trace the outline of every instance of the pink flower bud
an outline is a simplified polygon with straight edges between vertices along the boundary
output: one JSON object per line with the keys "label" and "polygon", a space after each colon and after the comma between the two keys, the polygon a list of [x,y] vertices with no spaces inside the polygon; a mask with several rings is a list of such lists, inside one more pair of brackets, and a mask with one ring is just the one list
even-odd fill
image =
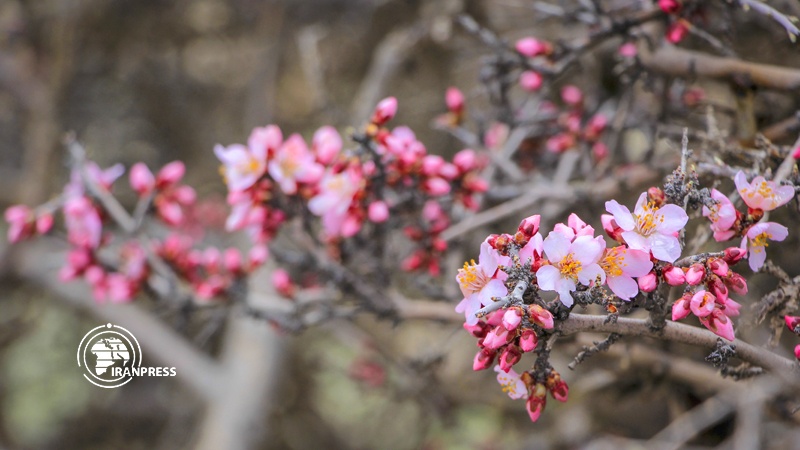
{"label": "pink flower bud", "polygon": [[465,101],[463,93],[457,88],[453,87],[449,87],[446,92],[445,100],[448,110],[455,114],[461,114],[464,109],[464,103]]}
{"label": "pink flower bud", "polygon": [[533,304],[528,307],[529,320],[533,323],[540,326],[544,329],[553,329],[554,325],[554,319],[552,313],[548,310],[541,306],[537,304]]}
{"label": "pink flower bud", "polygon": [[666,33],[666,38],[670,43],[676,44],[680,42],[685,37],[688,32],[688,27],[684,21],[679,20],[672,24],[671,24]]}
{"label": "pink flower bud", "polygon": [[601,142],[596,142],[592,147],[592,153],[596,161],[600,161],[605,159],[609,154],[608,148],[605,143]]}
{"label": "pink flower bud", "polygon": [[607,214],[601,214],[601,222],[604,230],[610,238],[618,242],[623,242],[621,235],[624,230],[619,227],[614,218],[613,215]]}
{"label": "pink flower bud", "polygon": [[794,349],[794,354],[796,358],[796,359],[800,360],[800,344],[798,344]]}
{"label": "pink flower bud", "polygon": [[541,41],[533,37],[526,37],[517,41],[515,45],[516,50],[521,54],[527,57],[535,57],[541,55],[546,55],[552,52],[552,46],[545,41]]}
{"label": "pink flower bud", "polygon": [[521,321],[521,314],[518,308],[508,308],[504,314],[502,324],[506,330],[511,331],[515,330],[519,325]]}
{"label": "pink flower bud", "polygon": [[414,271],[420,268],[425,260],[426,259],[422,251],[416,251],[408,256],[401,264],[401,268],[403,271],[410,272]]}
{"label": "pink flower bud", "polygon": [[724,303],[722,309],[725,314],[729,317],[735,317],[740,315],[741,304],[729,298],[727,298]]}
{"label": "pink flower bud", "polygon": [[444,159],[438,155],[426,155],[422,160],[422,164],[421,169],[423,174],[427,176],[435,176],[439,174],[439,171],[445,163]]}
{"label": "pink flower bud", "polygon": [[470,149],[465,149],[460,151],[454,155],[453,160],[453,164],[463,173],[471,171],[477,169],[479,166],[478,156],[474,150]]}
{"label": "pink flower bud", "polygon": [[276,269],[273,273],[271,278],[272,280],[273,286],[278,293],[283,296],[288,298],[292,298],[294,294],[295,287],[292,281],[288,272],[282,269]]}
{"label": "pink flower bud", "polygon": [[713,276],[707,283],[708,288],[717,299],[718,303],[723,304],[728,297],[728,289],[722,281],[722,280],[715,276]]}
{"label": "pink flower bud", "polygon": [[40,234],[45,234],[51,230],[54,222],[53,214],[49,213],[43,213],[37,217],[36,222],[36,232]]}
{"label": "pink flower bud", "polygon": [[632,58],[636,56],[638,52],[636,45],[632,42],[627,42],[620,46],[618,51],[621,56],[627,58]]}
{"label": "pink flower bud", "polygon": [[724,338],[730,341],[734,341],[735,338],[733,326],[733,322],[723,313],[720,310],[716,309],[710,316],[700,318],[701,323],[707,328],[719,336]]}
{"label": "pink flower bud", "polygon": [[248,253],[248,262],[251,270],[252,270],[262,265],[266,260],[268,256],[268,248],[264,245],[257,245],[252,247]]}
{"label": "pink flower bud", "polygon": [[586,126],[584,134],[587,140],[594,140],[598,139],[607,126],[608,121],[605,115],[601,114],[595,114],[590,120]]}
{"label": "pink flower bud", "polygon": [[571,85],[567,85],[562,88],[561,93],[561,97],[564,102],[569,105],[576,106],[583,102],[583,94],[581,90],[577,86]]}
{"label": "pink flower bud", "polygon": [[316,157],[317,161],[324,165],[330,164],[339,153],[342,147],[342,139],[336,129],[331,126],[323,126],[316,131],[312,140],[312,149]]}
{"label": "pink flower bud", "polygon": [[785,318],[785,322],[788,328],[793,332],[800,335],[800,316],[791,316],[787,315]]}
{"label": "pink flower bud", "polygon": [[727,263],[723,259],[711,258],[707,262],[708,267],[712,272],[721,277],[726,277],[728,274],[729,268]]}
{"label": "pink flower bud", "polygon": [[639,288],[642,292],[652,292],[657,288],[658,282],[655,272],[651,272],[639,278],[638,277],[637,281]]}
{"label": "pink flower bud", "polygon": [[507,344],[515,335],[510,333],[505,327],[501,326],[496,326],[493,330],[489,332],[484,340],[483,344],[485,348],[495,350]]}
{"label": "pink flower bud", "polygon": [[667,283],[672,286],[676,286],[684,284],[686,280],[685,275],[682,269],[674,266],[669,266],[669,269],[665,268],[663,272],[664,277]]}
{"label": "pink flower bud", "polygon": [[450,184],[445,180],[441,178],[437,177],[426,179],[422,186],[423,191],[432,196],[436,197],[444,195],[449,193],[451,189]]}
{"label": "pink flower bud", "polygon": [[531,329],[524,329],[520,335],[519,342],[520,347],[523,352],[529,352],[533,351],[536,347],[538,343],[538,337],[535,332]]}
{"label": "pink flower bud", "polygon": [[681,320],[689,315],[691,311],[689,304],[692,297],[692,293],[686,293],[679,299],[673,304],[672,311],[672,320],[675,321]]}
{"label": "pink flower bud", "polygon": [[521,353],[519,348],[514,345],[508,345],[503,351],[500,356],[499,363],[501,370],[507,373],[510,371],[514,364],[516,364],[521,358]]}
{"label": "pink flower bud", "polygon": [[546,382],[546,387],[554,399],[555,399],[561,402],[566,402],[568,397],[568,385],[563,380],[557,372],[553,371],[547,379]]}
{"label": "pink flower bud", "polygon": [[485,337],[489,329],[488,325],[484,322],[479,322],[473,325],[470,325],[466,323],[463,324],[463,328],[475,337],[480,339]]}
{"label": "pink flower bud", "polygon": [[737,247],[729,247],[724,250],[724,254],[723,259],[728,265],[732,265],[739,261],[746,255],[746,251],[744,249]]}
{"label": "pink flower bud", "polygon": [[242,257],[240,251],[236,248],[229,248],[224,251],[223,256],[223,264],[226,270],[232,273],[237,273],[241,271],[242,267]]}
{"label": "pink flower bud", "polygon": [[348,214],[345,218],[341,226],[340,230],[341,236],[346,238],[354,236],[360,231],[362,224],[362,218],[353,214]]}
{"label": "pink flower bud", "polygon": [[668,14],[674,14],[680,11],[682,6],[680,2],[676,0],[658,0],[658,5],[662,11]]}
{"label": "pink flower bud", "polygon": [[157,187],[162,188],[171,185],[180,181],[185,173],[185,165],[180,161],[173,161],[163,167],[158,173],[156,180]]}
{"label": "pink flower bud", "polygon": [[214,272],[218,271],[221,264],[222,259],[222,255],[220,251],[215,247],[210,247],[204,250],[202,258],[203,260],[203,264],[209,272]]}
{"label": "pink flower bud", "polygon": [[691,265],[685,275],[686,281],[689,285],[693,286],[697,285],[701,283],[705,275],[705,269],[703,265],[698,263],[694,263],[696,264]]}
{"label": "pink flower bud", "polygon": [[143,196],[151,192],[155,187],[155,177],[149,169],[144,163],[139,162],[133,165],[130,170],[129,179],[132,188],[141,196]]}
{"label": "pink flower bud", "polygon": [[483,349],[475,355],[473,362],[473,370],[476,371],[484,370],[492,366],[496,353],[496,352],[492,350]]}
{"label": "pink flower bud", "polygon": [[704,290],[698,290],[693,296],[690,302],[690,308],[693,314],[694,314],[698,317],[705,317],[711,314],[715,308],[715,297],[711,294]]}
{"label": "pink flower bud", "polygon": [[375,223],[380,223],[384,222],[388,219],[389,215],[389,209],[387,204],[383,201],[375,201],[369,205],[368,210],[368,214],[369,220]]}
{"label": "pink flower bud", "polygon": [[555,153],[562,153],[575,146],[575,139],[573,135],[564,133],[559,133],[547,139],[546,144],[545,144],[548,151]]}
{"label": "pink flower bud", "polygon": [[521,73],[519,79],[519,83],[521,88],[526,91],[531,92],[535,92],[539,90],[543,84],[543,79],[542,75],[537,72],[530,70]]}
{"label": "pink flower bud", "polygon": [[387,97],[379,102],[374,111],[371,122],[376,125],[381,126],[383,125],[394,117],[397,111],[398,105],[396,97]]}
{"label": "pink flower bud", "polygon": [[793,158],[796,159],[800,159],[800,146],[796,149],[795,149],[792,155]]}
{"label": "pink flower bud", "polygon": [[531,396],[526,400],[526,409],[532,422],[536,422],[539,418],[545,407],[546,403],[546,390],[543,384],[537,383]]}
{"label": "pink flower bud", "polygon": [[524,236],[529,239],[539,231],[539,228],[541,219],[540,215],[536,214],[528,217],[522,220],[518,228],[518,232]]}
{"label": "pink flower bud", "polygon": [[730,289],[731,289],[738,294],[742,295],[746,295],[748,291],[748,286],[746,281],[744,277],[738,273],[730,272],[730,275],[724,280]]}
{"label": "pink flower bud", "polygon": [[438,171],[438,175],[447,180],[453,180],[457,178],[461,173],[456,165],[448,162],[444,162]]}

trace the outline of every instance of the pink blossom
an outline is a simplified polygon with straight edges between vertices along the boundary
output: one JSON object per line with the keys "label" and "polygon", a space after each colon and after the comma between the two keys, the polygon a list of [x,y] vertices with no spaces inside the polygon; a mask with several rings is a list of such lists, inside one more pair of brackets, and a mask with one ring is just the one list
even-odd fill
{"label": "pink blossom", "polygon": [[513,340],[516,334],[509,331],[501,325],[498,325],[491,330],[483,340],[482,344],[485,349],[496,350],[506,345]]}
{"label": "pink blossom", "polygon": [[681,268],[673,266],[671,266],[668,268],[665,267],[662,273],[666,282],[672,286],[676,286],[684,284],[686,280],[685,274]]}
{"label": "pink blossom", "polygon": [[48,212],[42,212],[36,219],[36,232],[40,234],[45,234],[51,230],[54,223],[54,218],[52,213]]}
{"label": "pink blossom", "polygon": [[305,183],[315,183],[322,177],[324,170],[323,166],[317,163],[314,156],[310,151],[302,137],[297,134],[293,134],[284,142],[268,165],[269,174],[280,186],[282,191],[290,196],[297,192],[298,182]]}
{"label": "pink blossom", "polygon": [[700,322],[707,328],[719,336],[724,338],[730,341],[734,341],[735,338],[732,320],[720,309],[715,309],[710,315],[700,318]]}
{"label": "pink blossom", "polygon": [[347,218],[347,214],[355,195],[361,187],[363,180],[361,175],[353,170],[346,170],[340,173],[327,172],[319,184],[320,191],[317,195],[310,199],[308,205],[310,211],[317,216],[321,216],[325,233],[330,237],[342,236],[342,228]]}
{"label": "pink blossom", "polygon": [[524,236],[529,239],[534,235],[538,233],[539,228],[541,219],[540,215],[536,214],[523,219],[518,227],[518,232]]}
{"label": "pink blossom", "polygon": [[493,122],[489,127],[484,135],[484,144],[487,149],[492,150],[498,150],[503,146],[508,138],[509,132],[509,128],[506,124],[498,122]]}
{"label": "pink blossom", "polygon": [[691,265],[685,274],[686,281],[690,286],[694,286],[700,284],[705,277],[705,268],[702,264],[696,263]]}
{"label": "pink blossom", "polygon": [[504,314],[502,324],[507,330],[512,331],[516,329],[520,324],[522,319],[520,310],[516,308],[508,308]]}
{"label": "pink blossom", "polygon": [[624,206],[613,200],[606,202],[606,210],[613,215],[616,222],[623,231],[621,235],[630,248],[653,253],[654,258],[672,263],[680,256],[681,250],[680,243],[676,235],[687,223],[688,217],[685,211],[677,205],[669,204],[658,207],[652,202],[647,202],[647,193],[642,193],[638,200],[633,214]]}
{"label": "pink blossom", "polygon": [[183,177],[185,173],[185,166],[183,162],[179,161],[174,161],[167,164],[160,169],[156,177],[156,188],[162,189],[173,185],[179,182]]}
{"label": "pink blossom", "polygon": [[500,368],[505,372],[509,372],[512,368],[521,358],[522,353],[519,348],[515,345],[507,345],[503,350],[500,355],[499,362]]}
{"label": "pink blossom", "polygon": [[735,222],[737,217],[736,210],[731,201],[726,196],[716,189],[711,189],[711,198],[718,203],[709,207],[703,205],[703,216],[708,217],[711,222],[711,228],[714,233],[714,238],[719,242],[730,239],[736,233],[731,228]]}
{"label": "pink blossom", "polygon": [[551,312],[543,307],[537,304],[533,304],[528,306],[528,316],[531,322],[545,329],[553,329],[554,325],[554,318]]}
{"label": "pink blossom", "polygon": [[270,155],[274,154],[283,142],[283,136],[279,127],[275,125],[269,125],[265,127],[257,127],[252,130],[248,140],[247,146],[254,155],[264,155],[264,161],[266,162]]}
{"label": "pink blossom", "polygon": [[527,388],[525,384],[522,380],[519,374],[512,369],[505,371],[502,369],[500,365],[496,365],[493,370],[497,373],[497,382],[501,385],[503,392],[507,393],[511,399],[520,399],[527,395]]}
{"label": "pink blossom", "polygon": [[538,337],[535,332],[531,329],[524,329],[520,335],[519,341],[521,350],[524,352],[529,352],[533,351],[536,347],[538,343]]}
{"label": "pink blossom", "polygon": [[100,187],[106,190],[110,190],[112,185],[116,179],[123,175],[125,170],[123,164],[117,164],[105,169],[101,169],[94,161],[88,161],[85,166],[87,177],[90,181],[96,184]]}
{"label": "pink blossom", "polygon": [[740,170],[734,178],[737,190],[745,203],[752,209],[760,209],[764,211],[770,211],[789,202],[794,196],[794,187],[789,185],[783,186],[779,186],[773,181],[766,181],[763,176],[758,176],[754,178],[752,182],[748,183],[745,174]]}
{"label": "pink blossom", "polygon": [[537,72],[530,70],[521,73],[519,79],[520,87],[526,91],[533,92],[538,91],[541,87],[543,83],[543,79],[542,75]]}
{"label": "pink blossom", "polygon": [[89,199],[85,197],[75,197],[68,200],[65,204],[63,209],[65,217],[65,221],[69,242],[73,245],[80,247],[94,249],[98,247],[101,241],[102,229],[102,222],[98,211]]}
{"label": "pink blossom", "polygon": [[680,11],[682,6],[680,2],[676,0],[658,0],[658,5],[661,9],[663,11],[668,14],[672,14],[676,13]]}
{"label": "pink blossom", "polygon": [[532,263],[539,260],[543,254],[543,239],[540,233],[536,233],[531,237],[523,248],[519,250],[519,255],[520,261],[524,264],[530,260]]}
{"label": "pink blossom", "polygon": [[689,292],[685,294],[674,303],[672,309],[672,320],[677,321],[682,319],[688,316],[691,312],[690,306],[690,302],[693,294]]}
{"label": "pink blossom", "polygon": [[682,20],[678,20],[670,25],[666,33],[666,38],[670,43],[676,44],[680,42],[685,37],[689,30],[688,26],[686,22]]}
{"label": "pink blossom", "polygon": [[295,286],[291,279],[290,275],[286,270],[280,269],[276,269],[272,274],[272,282],[274,287],[276,291],[281,295],[288,298],[292,298],[294,294]]}
{"label": "pink blossom", "polygon": [[654,271],[647,274],[638,278],[637,280],[637,284],[639,288],[642,292],[653,292],[657,288],[658,284],[658,279]]}
{"label": "pink blossom", "polygon": [[484,370],[491,366],[494,361],[496,351],[484,348],[479,351],[475,356],[473,362],[473,370],[475,371]]}
{"label": "pink blossom", "polygon": [[462,114],[464,107],[464,95],[458,88],[454,87],[449,87],[446,92],[445,99],[448,110],[456,114]]}
{"label": "pink blossom", "polygon": [[422,185],[422,190],[428,194],[435,197],[441,196],[449,193],[451,189],[450,183],[443,179],[438,177],[432,177],[424,181]]}
{"label": "pink blossom", "polygon": [[594,236],[594,229],[586,223],[575,213],[571,213],[569,217],[566,225],[559,223],[554,226],[554,231],[558,232],[567,237],[572,241],[577,237],[582,236]]}
{"label": "pink blossom", "polygon": [[618,246],[606,250],[606,252],[600,262],[600,266],[606,274],[606,281],[609,288],[620,298],[624,300],[628,300],[636,295],[639,290],[637,283],[632,277],[641,277],[647,275],[653,267],[653,263],[650,260],[649,254],[643,251],[630,249],[623,246]]}
{"label": "pink blossom", "polygon": [[215,154],[223,164],[223,174],[229,190],[234,191],[242,191],[252,186],[265,172],[267,168],[267,155],[265,147],[259,147],[254,149],[250,149],[240,144],[233,144],[227,147],[217,144],[214,149]]}
{"label": "pink blossom", "polygon": [[539,287],[544,290],[552,290],[558,292],[561,302],[568,307],[574,303],[571,294],[576,288],[576,283],[588,285],[598,279],[602,283],[605,279],[605,274],[598,264],[606,244],[601,237],[582,236],[576,237],[571,243],[569,237],[553,230],[543,242],[543,250],[550,263],[539,268],[536,273]]}
{"label": "pink blossom", "polygon": [[492,297],[503,297],[509,293],[503,281],[506,277],[505,273],[498,270],[498,266],[507,264],[509,259],[500,255],[485,241],[481,244],[478,264],[474,260],[469,263],[465,263],[456,276],[456,280],[459,284],[464,298],[457,306],[455,310],[459,313],[464,313],[466,324],[471,325],[477,323],[478,319],[475,314],[481,307],[492,302]]}
{"label": "pink blossom", "polygon": [[312,149],[319,163],[325,165],[330,164],[340,152],[343,144],[341,137],[336,129],[331,126],[323,126],[316,131],[312,140]]}
{"label": "pink blossom", "polygon": [[561,90],[561,97],[564,102],[569,105],[578,105],[583,102],[583,94],[580,88],[576,86],[572,85],[565,85]]}
{"label": "pink blossom", "polygon": [[155,187],[155,176],[144,163],[139,162],[133,165],[130,170],[129,179],[131,187],[141,196],[149,194]]}
{"label": "pink blossom", "polygon": [[15,205],[8,208],[5,212],[4,217],[10,226],[7,234],[9,242],[16,243],[30,236],[33,232],[33,212],[27,205]]}
{"label": "pink blossom", "polygon": [[768,245],[768,240],[777,241],[783,241],[788,235],[788,230],[785,226],[772,222],[761,222],[750,227],[743,238],[741,244],[741,248],[747,249],[749,266],[754,272],[759,270],[763,265],[766,259],[766,248]]}
{"label": "pink blossom", "polygon": [[379,102],[374,111],[371,122],[379,126],[383,125],[394,117],[397,111],[398,105],[396,97],[387,97]]}
{"label": "pink blossom", "polygon": [[704,290],[698,290],[692,297],[689,304],[691,312],[698,317],[705,317],[711,314],[715,308],[715,296]]}
{"label": "pink blossom", "polygon": [[388,205],[384,201],[378,200],[370,204],[368,208],[368,216],[370,220],[375,223],[380,223],[384,222],[388,219],[390,214]]}
{"label": "pink blossom", "polygon": [[552,52],[552,47],[548,42],[537,39],[533,37],[526,37],[519,40],[515,43],[515,49],[521,54],[527,57],[534,57],[548,54]]}
{"label": "pink blossom", "polygon": [[248,255],[248,262],[250,266],[250,270],[262,265],[266,260],[269,254],[268,249],[265,245],[256,245],[249,250]]}

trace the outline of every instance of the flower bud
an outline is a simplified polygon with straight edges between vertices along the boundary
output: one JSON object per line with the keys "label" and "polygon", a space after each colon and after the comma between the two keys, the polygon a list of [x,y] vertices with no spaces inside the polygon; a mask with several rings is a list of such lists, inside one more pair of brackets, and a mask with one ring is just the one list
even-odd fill
{"label": "flower bud", "polygon": [[232,273],[237,273],[241,271],[242,267],[242,257],[240,251],[236,248],[229,248],[224,251],[223,256],[223,264],[226,270]]}
{"label": "flower bud", "polygon": [[686,293],[673,304],[672,311],[672,320],[677,321],[682,319],[688,316],[691,310],[689,305],[692,297],[692,293]]}
{"label": "flower bud", "polygon": [[477,169],[481,165],[477,154],[474,150],[470,149],[464,149],[455,154],[453,158],[453,164],[463,173],[471,171]]}
{"label": "flower bud", "polygon": [[539,90],[543,84],[543,79],[542,75],[537,72],[530,70],[528,70],[521,73],[519,79],[519,83],[521,88],[526,91],[531,92],[535,92]]}
{"label": "flower bud", "polygon": [[717,303],[723,304],[728,297],[728,290],[724,283],[719,278],[714,275],[712,275],[710,280],[708,281],[707,286],[717,299]]}
{"label": "flower bud", "polygon": [[711,294],[704,290],[698,290],[692,297],[690,304],[690,308],[693,314],[694,314],[698,317],[705,317],[711,314],[715,308],[715,297]]}
{"label": "flower bud", "polygon": [[552,313],[548,310],[541,306],[537,304],[533,304],[528,306],[529,320],[533,323],[540,326],[544,329],[553,329],[554,325],[554,319]]}
{"label": "flower bud", "polygon": [[561,378],[559,373],[553,370],[548,377],[546,381],[546,387],[550,392],[554,399],[563,402],[567,402],[568,392],[568,386],[565,381]]}
{"label": "flower bud", "polygon": [[473,370],[476,371],[484,370],[492,366],[496,353],[496,352],[492,350],[483,349],[475,355],[473,362]]}
{"label": "flower bud", "polygon": [[292,298],[294,294],[295,289],[295,285],[292,281],[288,272],[282,269],[276,269],[272,275],[272,282],[275,289],[279,294],[283,296],[288,298]]}
{"label": "flower bud", "polygon": [[707,262],[707,266],[712,272],[721,277],[726,277],[728,273],[729,268],[727,263],[722,259],[714,258],[710,258]]}
{"label": "flower bud", "polygon": [[130,170],[129,179],[131,186],[140,196],[144,196],[153,190],[156,183],[154,175],[144,163],[139,162],[133,165]]}
{"label": "flower bud", "polygon": [[387,97],[379,102],[374,111],[371,122],[379,127],[383,125],[394,117],[397,111],[398,104],[396,97]]}
{"label": "flower bud", "polygon": [[389,209],[387,204],[383,201],[378,200],[374,202],[369,205],[368,210],[368,216],[370,220],[375,223],[380,223],[384,222],[388,219],[389,215]]}
{"label": "flower bud", "polygon": [[515,330],[519,325],[521,321],[521,314],[519,309],[513,307],[506,310],[504,314],[502,323],[506,330],[511,331]]}
{"label": "flower bud", "polygon": [[663,190],[658,187],[650,187],[647,191],[647,195],[649,200],[654,203],[657,208],[663,206],[666,201],[666,196]]}
{"label": "flower bud", "polygon": [[453,87],[449,87],[446,92],[445,100],[448,110],[457,115],[459,115],[463,112],[464,108],[464,102],[465,102],[463,93],[457,88]]}
{"label": "flower bud", "polygon": [[737,247],[729,247],[724,250],[724,254],[723,259],[728,265],[733,265],[739,261],[745,256],[746,252],[744,249]]}
{"label": "flower bud", "polygon": [[529,239],[539,231],[539,227],[541,218],[540,215],[532,215],[522,220],[517,231]]}
{"label": "flower bud", "polygon": [[504,372],[508,373],[511,369],[521,358],[521,353],[518,347],[514,345],[508,345],[500,355],[499,363],[500,367]]}
{"label": "flower bud", "polygon": [[800,335],[800,316],[791,316],[787,315],[785,318],[785,322],[788,328],[793,332]]}
{"label": "flower bud", "polygon": [[162,188],[178,182],[181,180],[185,173],[185,166],[183,162],[179,161],[174,161],[164,166],[158,173],[156,177],[156,188]]}
{"label": "flower bud", "polygon": [[561,97],[565,104],[576,106],[583,102],[583,94],[580,88],[576,86],[572,85],[567,85],[562,88],[561,93]]}
{"label": "flower bud", "polygon": [[518,40],[515,45],[515,49],[521,54],[527,57],[531,57],[532,58],[541,55],[546,55],[552,52],[552,47],[548,42],[539,40],[533,37],[525,37],[525,38]]}
{"label": "flower bud", "polygon": [[676,286],[684,284],[686,280],[685,275],[682,269],[674,266],[667,266],[662,273],[667,283],[672,286]]}
{"label": "flower bud", "polygon": [[666,38],[670,43],[676,44],[681,41],[685,37],[689,30],[687,25],[683,20],[679,20],[672,24],[671,24],[666,33]]}
{"label": "flower bud", "polygon": [[489,329],[488,325],[484,322],[479,322],[473,325],[470,325],[466,323],[463,324],[463,328],[475,337],[479,339],[485,337]]}
{"label": "flower bud", "polygon": [[796,358],[796,359],[800,360],[800,344],[798,344],[794,349],[794,354]]}
{"label": "flower bud", "polygon": [[546,393],[547,391],[543,383],[537,383],[532,390],[532,394],[528,398],[526,402],[526,409],[532,422],[536,422],[539,418],[545,407],[546,403]]}
{"label": "flower bud", "polygon": [[519,340],[519,344],[523,352],[529,352],[533,351],[536,347],[538,343],[538,337],[535,332],[531,329],[525,329],[521,334]]}
{"label": "flower bud", "polygon": [[36,224],[35,222],[36,229],[37,234],[45,234],[51,230],[54,222],[53,214],[49,213],[42,213],[36,219]]}
{"label": "flower bud", "polygon": [[607,214],[601,214],[601,221],[604,230],[610,238],[618,242],[622,243],[623,241],[621,235],[624,230],[619,227],[614,218],[613,215]]}
{"label": "flower bud", "polygon": [[734,272],[730,272],[730,275],[726,278],[724,280],[728,287],[738,294],[742,295],[746,295],[748,291],[748,287],[745,278],[741,275]]}
{"label": "flower bud", "polygon": [[735,317],[740,315],[741,304],[729,298],[727,298],[724,303],[722,310],[728,317]]}
{"label": "flower bud", "polygon": [[654,291],[657,287],[658,283],[656,275],[654,272],[650,272],[650,273],[638,278],[637,282],[640,290],[647,293]]}
{"label": "flower bud", "polygon": [[702,264],[696,263],[691,265],[685,275],[686,281],[689,285],[693,286],[697,285],[701,283],[705,275],[705,269]]}
{"label": "flower bud", "polygon": [[674,14],[680,11],[682,7],[681,3],[676,0],[658,0],[658,5],[661,10],[668,14]]}
{"label": "flower bud", "polygon": [[514,337],[509,331],[502,326],[498,326],[491,330],[487,335],[483,343],[484,347],[492,350],[496,350],[505,345]]}

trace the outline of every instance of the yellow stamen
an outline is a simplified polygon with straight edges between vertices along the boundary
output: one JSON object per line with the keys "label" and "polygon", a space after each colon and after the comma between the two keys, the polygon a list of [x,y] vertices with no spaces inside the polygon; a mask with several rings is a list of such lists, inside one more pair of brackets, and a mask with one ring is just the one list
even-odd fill
{"label": "yellow stamen", "polygon": [[637,222],[637,228],[640,234],[646,236],[652,234],[658,224],[664,221],[663,215],[655,216],[655,213],[659,208],[655,206],[654,202],[651,201],[644,205],[643,206],[643,212],[639,215],[633,214]]}
{"label": "yellow stamen", "polygon": [[623,263],[624,253],[616,248],[607,251],[606,255],[601,259],[600,265],[604,272],[610,277],[617,277],[623,274],[622,268],[626,265]]}
{"label": "yellow stamen", "polygon": [[580,261],[575,260],[572,252],[562,259],[559,265],[560,271],[562,276],[577,279],[577,275],[581,270],[582,266]]}
{"label": "yellow stamen", "polygon": [[766,247],[769,245],[767,239],[773,238],[768,232],[764,232],[754,237],[756,238],[751,239],[751,246],[756,247],[755,251],[760,252],[762,247]]}

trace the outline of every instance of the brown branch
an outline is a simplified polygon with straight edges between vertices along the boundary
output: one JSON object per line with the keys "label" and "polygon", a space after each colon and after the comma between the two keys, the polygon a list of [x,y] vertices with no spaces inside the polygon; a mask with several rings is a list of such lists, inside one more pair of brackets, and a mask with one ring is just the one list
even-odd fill
{"label": "brown branch", "polygon": [[718,57],[695,51],[688,50],[665,44],[653,51],[643,42],[639,47],[639,57],[642,64],[647,68],[664,74],[683,77],[690,76],[696,76],[725,79],[735,83],[746,81],[764,87],[773,89],[794,91],[800,89],[800,70],[771,65],[755,63],[733,58]]}

